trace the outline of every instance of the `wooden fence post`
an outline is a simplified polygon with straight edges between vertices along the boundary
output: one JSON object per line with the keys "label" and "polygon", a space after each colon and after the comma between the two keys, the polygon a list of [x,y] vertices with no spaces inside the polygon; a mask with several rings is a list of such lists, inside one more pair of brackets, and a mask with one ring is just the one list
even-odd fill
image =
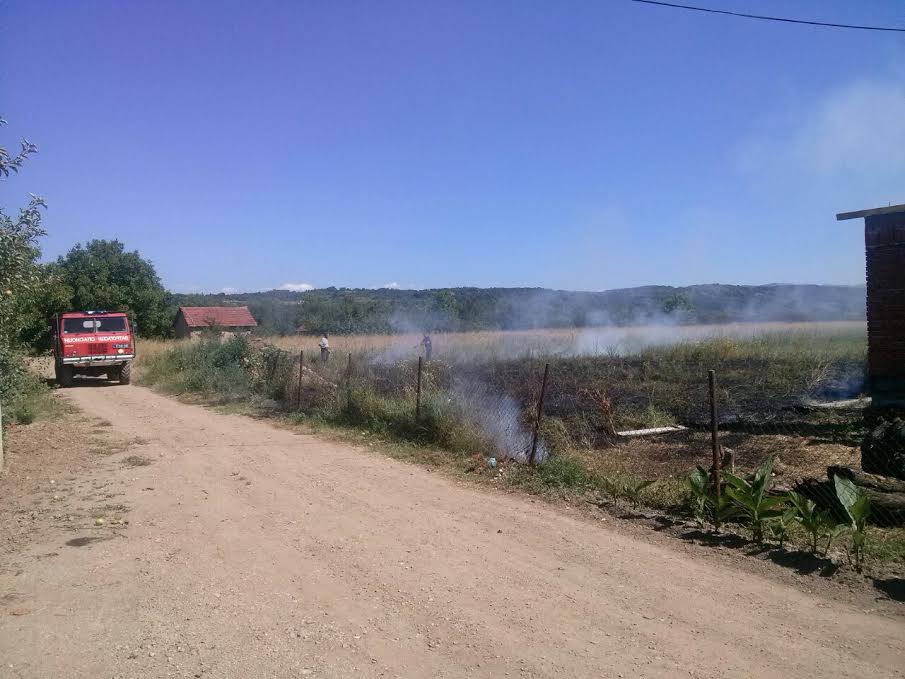
{"label": "wooden fence post", "polygon": [[277,350],[273,355],[269,368],[269,372],[267,382],[268,390],[272,383],[276,372],[281,354],[281,350]]}
{"label": "wooden fence post", "polygon": [[304,367],[304,351],[300,349],[299,362],[299,371],[297,387],[297,409],[301,410],[302,379]]}
{"label": "wooden fence post", "polygon": [[540,424],[543,416],[543,406],[548,379],[549,369],[549,362],[545,366],[539,399],[537,409],[537,414],[533,433],[532,444],[528,461],[532,466],[536,461],[536,454]]}
{"label": "wooden fence post", "polygon": [[416,398],[416,410],[415,412],[416,422],[420,422],[420,408],[421,402],[422,380],[422,357],[419,355],[418,360],[417,375]]}
{"label": "wooden fence post", "polygon": [[708,370],[708,379],[710,407],[712,455],[712,479],[714,487],[714,496],[716,501],[714,521],[715,528],[719,531],[719,504],[721,492],[721,460],[718,427],[718,420],[716,394],[716,378],[714,370]]}
{"label": "wooden fence post", "polygon": [[4,465],[4,459],[3,438],[2,415],[2,403],[0,403],[0,472],[2,472]]}

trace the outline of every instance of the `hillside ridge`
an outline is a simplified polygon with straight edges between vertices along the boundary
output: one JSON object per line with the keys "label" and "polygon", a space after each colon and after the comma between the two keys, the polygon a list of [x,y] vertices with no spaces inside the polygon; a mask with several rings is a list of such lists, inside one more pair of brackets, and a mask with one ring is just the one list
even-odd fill
{"label": "hillside ridge", "polygon": [[865,319],[865,286],[799,284],[737,285],[711,283],[686,286],[653,285],[598,291],[576,291],[521,287],[464,287],[415,290],[400,289],[322,288],[306,291],[275,290],[241,293],[173,294],[176,305],[206,306],[247,304],[264,331],[286,334],[295,332],[382,333],[433,331],[510,330],[561,327],[588,327],[658,323],[797,322]]}

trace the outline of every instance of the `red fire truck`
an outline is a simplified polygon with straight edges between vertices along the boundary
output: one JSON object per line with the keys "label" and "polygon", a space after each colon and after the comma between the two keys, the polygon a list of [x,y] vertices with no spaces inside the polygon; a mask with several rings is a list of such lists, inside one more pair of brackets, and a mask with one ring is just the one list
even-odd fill
{"label": "red fire truck", "polygon": [[55,374],[58,384],[62,387],[72,386],[74,375],[100,376],[105,375],[107,379],[117,381],[121,384],[128,384],[131,376],[131,363],[135,356],[134,342],[128,318],[125,313],[101,311],[79,311],[54,314],[51,319],[51,330],[55,364]]}

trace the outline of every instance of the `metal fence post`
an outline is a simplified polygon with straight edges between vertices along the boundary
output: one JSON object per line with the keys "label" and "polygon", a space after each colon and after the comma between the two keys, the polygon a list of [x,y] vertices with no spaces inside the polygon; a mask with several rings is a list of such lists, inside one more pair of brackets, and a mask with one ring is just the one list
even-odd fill
{"label": "metal fence post", "polygon": [[416,422],[420,421],[420,414],[422,383],[422,357],[419,355],[418,360],[417,375],[416,398],[416,405],[415,416]]}
{"label": "metal fence post", "polygon": [[718,427],[717,402],[716,399],[716,378],[714,370],[708,370],[708,379],[710,407],[712,455],[712,476],[714,488],[714,496],[716,501],[714,521],[715,528],[719,530],[719,503],[721,491],[721,460]]}
{"label": "metal fence post", "polygon": [[532,444],[529,459],[529,464],[534,465],[536,461],[536,454],[539,430],[543,414],[543,406],[548,379],[549,369],[549,362],[545,366],[541,388],[537,409],[537,414],[533,433]]}

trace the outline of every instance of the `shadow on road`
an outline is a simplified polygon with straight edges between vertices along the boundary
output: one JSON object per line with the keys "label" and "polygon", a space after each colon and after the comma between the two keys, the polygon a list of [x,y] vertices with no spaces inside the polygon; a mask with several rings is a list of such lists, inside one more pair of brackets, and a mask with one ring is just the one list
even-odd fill
{"label": "shadow on road", "polygon": [[768,558],[776,564],[793,569],[800,575],[807,575],[816,573],[822,577],[830,577],[836,573],[840,567],[829,559],[808,552],[798,551],[787,551],[779,549],[772,549],[767,554]]}
{"label": "shadow on road", "polygon": [[905,601],[905,579],[899,578],[891,578],[883,580],[874,578],[873,583],[876,588],[889,596],[893,600],[901,602]]}
{"label": "shadow on road", "polygon": [[[68,388],[104,387],[120,386],[118,382],[105,379],[107,378],[91,377],[74,377],[72,386]],[[59,388],[56,378],[44,378],[45,384],[52,388]]]}

